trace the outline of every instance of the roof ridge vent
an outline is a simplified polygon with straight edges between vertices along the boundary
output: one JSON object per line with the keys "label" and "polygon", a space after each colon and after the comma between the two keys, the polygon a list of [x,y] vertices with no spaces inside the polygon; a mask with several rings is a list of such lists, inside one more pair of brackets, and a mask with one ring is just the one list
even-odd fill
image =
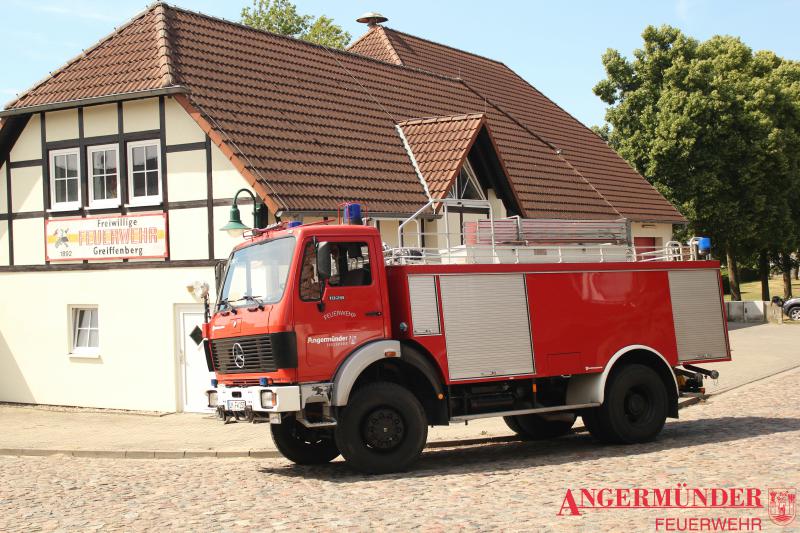
{"label": "roof ridge vent", "polygon": [[360,17],[355,22],[363,23],[367,24],[370,29],[377,26],[384,22],[388,21],[388,18],[379,13],[375,12],[366,12]]}

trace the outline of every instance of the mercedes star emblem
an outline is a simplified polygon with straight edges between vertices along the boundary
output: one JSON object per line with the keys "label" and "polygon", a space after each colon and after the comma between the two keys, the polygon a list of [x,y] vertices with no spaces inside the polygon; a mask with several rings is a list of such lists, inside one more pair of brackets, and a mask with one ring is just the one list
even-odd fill
{"label": "mercedes star emblem", "polygon": [[235,343],[232,348],[233,360],[237,368],[243,369],[245,365],[245,358],[243,349],[240,343]]}

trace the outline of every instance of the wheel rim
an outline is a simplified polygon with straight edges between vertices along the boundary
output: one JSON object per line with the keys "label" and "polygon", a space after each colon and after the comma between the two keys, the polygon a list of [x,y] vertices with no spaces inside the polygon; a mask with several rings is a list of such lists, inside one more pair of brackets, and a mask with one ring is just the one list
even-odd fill
{"label": "wheel rim", "polygon": [[794,310],[793,308],[789,315],[792,320],[800,321],[800,308],[795,308]]}
{"label": "wheel rim", "polygon": [[639,425],[647,422],[652,415],[654,409],[652,396],[647,388],[639,387],[632,387],[626,392],[623,403],[624,412],[627,420],[633,425]]}
{"label": "wheel rim", "polygon": [[405,436],[405,424],[399,412],[394,409],[388,407],[385,407],[374,410],[365,417],[362,428],[363,437],[366,445],[373,449],[384,452],[390,451],[399,446]]}

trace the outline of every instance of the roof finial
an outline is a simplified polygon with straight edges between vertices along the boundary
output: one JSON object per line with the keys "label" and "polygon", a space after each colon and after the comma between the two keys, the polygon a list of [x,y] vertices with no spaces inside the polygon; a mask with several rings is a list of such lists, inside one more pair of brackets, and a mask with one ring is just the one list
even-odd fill
{"label": "roof finial", "polygon": [[376,12],[367,12],[357,19],[355,20],[360,23],[366,23],[370,29],[382,23],[388,21],[388,18]]}

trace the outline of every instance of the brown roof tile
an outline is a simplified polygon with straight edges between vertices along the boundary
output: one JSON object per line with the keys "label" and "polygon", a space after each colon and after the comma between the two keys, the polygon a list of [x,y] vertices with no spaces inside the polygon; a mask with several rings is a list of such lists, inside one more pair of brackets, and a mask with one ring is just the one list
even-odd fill
{"label": "brown roof tile", "polygon": [[352,51],[381,59],[386,52],[376,51],[382,43],[387,41],[392,54],[397,55],[403,65],[461,79],[469,86],[506,112],[553,148],[561,150],[561,156],[624,216],[636,219],[648,219],[680,222],[685,220],[670,203],[595,134],[502,63],[387,28],[381,28],[380,32],[373,29],[353,45]]}
{"label": "brown roof tile", "polygon": [[[330,210],[343,200],[364,200],[372,213],[412,213],[428,200],[395,128],[405,122],[404,128],[425,129],[409,121],[417,117],[452,117],[435,124],[449,124],[444,130],[425,131],[415,142],[428,158],[436,191],[441,192],[454,163],[451,154],[462,151],[465,132],[455,127],[455,115],[482,115],[525,216],[540,218],[618,218],[619,212],[599,190],[599,182],[633,213],[635,207],[651,219],[656,212],[675,213],[641,177],[625,175],[618,170],[621,160],[611,150],[579,138],[591,147],[570,159],[557,155],[548,137],[558,140],[558,123],[544,134],[483,85],[503,85],[490,69],[480,88],[473,74],[465,81],[435,73],[431,50],[415,47],[414,53],[423,59],[412,60],[407,37],[379,27],[355,44],[360,51],[371,51],[379,60],[352,53],[337,51],[158,3],[14,102],[10,107],[18,108],[177,85],[189,89],[188,97],[176,97],[275,208],[301,211]],[[523,91],[517,81],[508,97],[533,110],[529,85]],[[583,167],[593,167],[592,183],[588,180]]]}
{"label": "brown roof tile", "polygon": [[484,114],[473,114],[450,117],[439,117],[404,121],[398,125],[406,138],[432,199],[441,199],[446,195],[459,172],[484,122]]}
{"label": "brown roof tile", "polygon": [[6,107],[17,108],[77,100],[101,96],[134,92],[169,87],[173,83],[170,66],[165,21],[167,6],[158,4],[136,17],[50,75]]}

